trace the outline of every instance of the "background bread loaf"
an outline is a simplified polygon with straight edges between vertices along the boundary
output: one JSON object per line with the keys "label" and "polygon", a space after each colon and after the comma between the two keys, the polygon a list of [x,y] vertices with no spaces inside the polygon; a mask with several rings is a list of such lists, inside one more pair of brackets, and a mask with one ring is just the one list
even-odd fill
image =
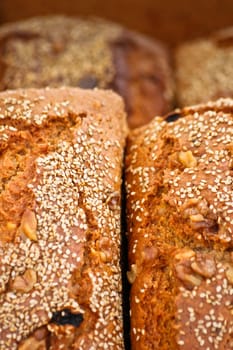
{"label": "background bread loaf", "polygon": [[170,61],[167,51],[162,44],[144,37],[139,34],[129,31],[113,23],[96,19],[89,19],[85,20],[59,16],[50,16],[31,19],[21,22],[4,25],[0,30],[0,90],[9,89],[66,85],[71,86],[78,86],[82,88],[111,88],[123,96],[128,114],[128,122],[131,128],[145,124],[156,115],[164,114],[169,111],[173,103],[173,85]]}
{"label": "background bread loaf", "polygon": [[27,0],[1,0],[0,5],[0,21],[5,22],[14,21],[42,14],[65,14],[73,16],[87,16],[93,15],[98,16],[118,22],[123,25],[169,43],[170,45],[174,46],[184,41],[199,37],[208,35],[211,31],[220,29],[232,25],[233,15],[233,4],[231,0],[222,0],[220,5],[219,1],[198,0],[192,1],[182,0],[177,1],[169,0],[160,1],[158,0],[135,0],[132,7],[132,2],[121,0],[110,0],[107,2],[104,0],[99,0],[97,5],[96,0],[78,1],[72,0],[68,1],[44,0],[34,0],[32,3]]}
{"label": "background bread loaf", "polygon": [[213,34],[208,37],[185,43],[180,45],[176,52],[176,74],[177,92],[178,104],[182,106],[199,103],[206,102],[210,100],[215,100],[221,97],[233,97],[233,69],[232,65],[233,55],[233,27],[219,31]]}

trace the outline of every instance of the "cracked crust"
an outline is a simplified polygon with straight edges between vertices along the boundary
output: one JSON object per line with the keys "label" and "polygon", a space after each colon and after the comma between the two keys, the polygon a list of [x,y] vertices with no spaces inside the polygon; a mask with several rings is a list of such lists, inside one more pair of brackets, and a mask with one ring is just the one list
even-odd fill
{"label": "cracked crust", "polygon": [[37,349],[102,349],[123,349],[121,297],[121,275],[119,263],[120,229],[121,168],[124,142],[127,131],[123,104],[121,98],[109,91],[90,91],[73,88],[39,90],[33,89],[4,92],[0,94],[0,165],[2,170],[0,176],[1,189],[0,198],[0,349],[20,350]]}
{"label": "cracked crust", "polygon": [[130,264],[129,279],[132,284],[130,301],[131,307],[131,332],[132,348],[136,350],[180,350],[196,349],[214,350],[233,349],[233,321],[232,316],[233,294],[232,284],[233,260],[233,193],[232,189],[233,179],[232,153],[233,139],[233,99],[221,99],[216,101],[175,111],[168,116],[169,124],[161,118],[156,118],[147,126],[131,132],[129,136],[126,155],[127,216],[129,237],[129,260]]}

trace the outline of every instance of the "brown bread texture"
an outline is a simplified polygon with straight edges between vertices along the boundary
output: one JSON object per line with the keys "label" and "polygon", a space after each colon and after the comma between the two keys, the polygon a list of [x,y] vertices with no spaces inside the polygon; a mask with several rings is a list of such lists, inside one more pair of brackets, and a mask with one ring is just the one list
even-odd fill
{"label": "brown bread texture", "polygon": [[128,141],[126,156],[127,217],[129,241],[129,264],[128,279],[132,284],[130,300],[131,308],[131,333],[132,349],[137,350],[214,350],[233,349],[233,318],[232,314],[233,298],[233,99],[220,99],[215,102],[185,108],[170,114],[166,119],[174,121],[169,123],[158,117],[147,126],[131,131]]}
{"label": "brown bread texture", "polygon": [[0,29],[0,90],[23,88],[39,88],[49,86],[56,87],[65,85],[84,88],[91,88],[96,87],[113,89],[123,97],[127,108],[129,126],[133,128],[145,124],[155,116],[165,114],[171,109],[173,102],[173,89],[172,72],[169,55],[166,48],[160,43],[110,22],[98,19],[84,19],[59,16],[33,18],[21,22],[3,25]]}
{"label": "brown bread texture", "polygon": [[197,39],[180,45],[175,52],[175,61],[177,98],[179,106],[184,106],[206,102],[210,100],[215,100],[221,97],[233,97],[233,67],[232,63],[233,59],[233,27],[231,27],[217,32],[206,38]]}
{"label": "brown bread texture", "polygon": [[127,129],[123,102],[121,98],[111,91],[92,90],[84,90],[77,88],[53,88],[49,89],[22,89],[0,93],[0,232],[0,349],[5,350],[112,349],[124,349],[123,340],[120,257],[120,220],[121,178],[123,151]]}

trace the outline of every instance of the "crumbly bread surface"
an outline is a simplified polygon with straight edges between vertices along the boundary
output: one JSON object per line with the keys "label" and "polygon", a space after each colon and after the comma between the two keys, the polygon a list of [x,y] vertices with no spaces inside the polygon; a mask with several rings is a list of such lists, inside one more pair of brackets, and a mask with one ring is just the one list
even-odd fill
{"label": "crumbly bread surface", "polygon": [[126,160],[127,219],[128,223],[130,270],[127,277],[132,284],[130,301],[131,305],[131,332],[132,348],[142,350],[157,349],[162,350],[191,349],[220,350],[233,348],[233,319],[232,315],[233,295],[233,123],[233,99],[221,99],[217,101],[178,110],[168,116],[168,120],[176,120],[167,124],[162,118],[156,118],[147,126],[131,132],[128,140]]}
{"label": "crumbly bread surface", "polygon": [[75,88],[62,88],[58,89],[30,89],[2,92],[0,98],[0,230],[0,350],[8,350],[106,349],[124,349],[123,345],[120,257],[120,198],[122,155],[127,130],[123,103],[121,98],[112,92],[98,90],[92,91]]}
{"label": "crumbly bread surface", "polygon": [[139,34],[131,32],[113,23],[97,19],[83,19],[58,16],[40,17],[2,26],[0,30],[0,90],[9,89],[68,85],[77,87],[88,88],[98,87],[103,88],[112,88],[124,98],[128,112],[128,123],[132,128],[146,123],[156,115],[167,113],[171,106],[173,98],[173,88],[171,68],[167,51],[162,44],[144,37]]}
{"label": "crumbly bread surface", "polygon": [[175,55],[176,67],[176,81],[177,97],[179,106],[184,106],[206,102],[210,100],[215,100],[221,97],[233,97],[233,68],[232,64],[233,58],[233,27],[218,32],[207,38],[200,39],[182,44],[178,48]]}

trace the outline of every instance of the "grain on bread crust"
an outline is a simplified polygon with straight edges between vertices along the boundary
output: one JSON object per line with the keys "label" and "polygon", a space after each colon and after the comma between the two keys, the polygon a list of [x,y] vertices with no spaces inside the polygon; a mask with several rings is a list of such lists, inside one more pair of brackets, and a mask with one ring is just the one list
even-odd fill
{"label": "grain on bread crust", "polygon": [[89,19],[71,18],[63,16],[52,16],[48,17],[39,17],[15,23],[2,25],[0,29],[0,90],[10,89],[53,86],[60,86],[64,85],[86,88],[98,87],[103,88],[112,88],[124,98],[128,113],[128,123],[132,128],[146,123],[156,115],[166,113],[170,110],[173,100],[173,87],[171,67],[168,52],[162,44],[154,40],[148,39],[137,33],[132,32],[114,23],[98,19]]}
{"label": "grain on bread crust", "polygon": [[231,27],[214,33],[206,38],[202,38],[182,44],[178,47],[175,54],[176,68],[176,83],[178,103],[179,106],[184,106],[206,102],[210,100],[215,100],[221,97],[233,97],[233,68],[232,64],[233,58],[233,27]]}
{"label": "grain on bread crust", "polygon": [[[129,240],[129,256],[130,270],[127,274],[132,285],[131,294],[131,336],[133,350],[164,349],[201,349],[210,350],[231,349],[233,345],[233,319],[232,315],[233,293],[233,167],[232,159],[233,151],[233,99],[220,99],[218,101],[174,111],[174,122],[168,123],[161,118],[155,118],[148,126],[130,132],[127,148],[126,162],[127,217]],[[169,118],[173,120],[171,112]]]}
{"label": "grain on bread crust", "polygon": [[123,103],[121,98],[110,91],[92,91],[75,88],[62,88],[58,89],[30,89],[2,92],[0,96],[0,164],[1,168],[0,181],[1,185],[0,206],[0,350],[55,349],[123,349],[121,293],[121,274],[119,265],[120,247],[120,198],[122,155],[127,130]]}

